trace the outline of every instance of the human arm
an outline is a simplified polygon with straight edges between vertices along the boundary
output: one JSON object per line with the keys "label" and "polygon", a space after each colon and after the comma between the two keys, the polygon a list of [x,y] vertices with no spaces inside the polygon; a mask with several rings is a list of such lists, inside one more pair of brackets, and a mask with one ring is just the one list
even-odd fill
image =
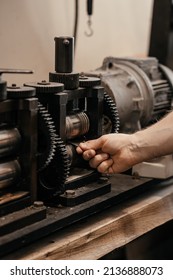
{"label": "human arm", "polygon": [[130,168],[134,165],[143,161],[145,161],[161,156],[173,153],[173,112],[171,112],[162,119],[153,125],[145,129],[136,132],[132,134],[124,134],[120,133],[116,134],[108,134],[104,135],[97,139],[88,141],[84,143],[80,143],[76,150],[80,154],[82,154],[84,159],[89,161],[90,166],[97,169],[100,173],[106,173],[110,174],[123,172]]}

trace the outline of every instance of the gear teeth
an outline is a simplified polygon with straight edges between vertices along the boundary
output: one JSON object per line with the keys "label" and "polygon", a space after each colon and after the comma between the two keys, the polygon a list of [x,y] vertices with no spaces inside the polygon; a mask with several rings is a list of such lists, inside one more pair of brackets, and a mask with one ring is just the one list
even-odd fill
{"label": "gear teeth", "polygon": [[81,74],[79,78],[79,85],[80,87],[89,88],[96,86],[102,85],[101,84],[101,82],[100,78],[96,77],[86,76],[83,74]]}
{"label": "gear teeth", "polygon": [[57,139],[57,144],[59,147],[60,154],[63,156],[63,164],[64,174],[65,172],[64,180],[66,180],[69,175],[70,171],[69,162],[67,151],[64,144],[60,138],[58,136]]}
{"label": "gear teeth", "polygon": [[[39,168],[39,172],[46,168],[50,163],[54,157],[56,149],[56,145],[54,139],[56,138],[54,126],[53,128],[53,122],[51,117],[47,110],[46,111],[44,107],[39,101],[38,103],[39,115],[44,123],[46,124],[47,130],[49,136],[50,144],[49,142],[48,154],[46,159]],[[50,123],[50,119],[51,121],[51,126]],[[54,129],[54,131],[52,130]]]}
{"label": "gear teeth", "polygon": [[110,96],[105,92],[104,93],[104,110],[107,112],[103,112],[106,114],[104,115],[108,115],[108,111],[109,113],[110,119],[112,123],[112,131],[110,132],[114,133],[118,133],[119,132],[120,124],[119,114],[116,106],[114,102]]}
{"label": "gear teeth", "polygon": [[43,81],[41,82],[36,82],[38,83],[33,82],[29,83],[25,83],[24,86],[32,87],[36,89],[36,94],[40,96],[50,96],[50,94],[53,94],[61,92],[64,90],[64,84],[60,83],[56,83]]}
{"label": "gear teeth", "polygon": [[35,88],[27,87],[21,86],[23,87],[19,87],[14,84],[14,85],[10,86],[12,87],[7,87],[7,97],[11,99],[18,99],[34,97],[36,94]]}
{"label": "gear teeth", "polygon": [[[44,161],[42,165],[39,169],[42,178],[44,178],[44,170],[49,170],[53,171],[55,168],[56,178],[56,183],[59,190],[63,189],[64,185],[65,182],[69,175],[70,171],[70,165],[65,145],[59,136],[57,135],[56,130],[53,119],[49,113],[41,103],[39,102],[38,106],[39,110],[39,113],[44,126],[44,131],[42,132],[49,136],[48,137],[48,152],[46,160]],[[49,186],[49,179],[47,180],[45,176],[46,181]],[[60,165],[59,167],[59,163],[60,161]]]}
{"label": "gear teeth", "polygon": [[75,72],[69,73],[64,73],[50,72],[49,75],[49,81],[51,82],[60,83],[64,84],[64,89],[68,90],[73,89],[77,89],[79,86],[79,73],[73,73]]}

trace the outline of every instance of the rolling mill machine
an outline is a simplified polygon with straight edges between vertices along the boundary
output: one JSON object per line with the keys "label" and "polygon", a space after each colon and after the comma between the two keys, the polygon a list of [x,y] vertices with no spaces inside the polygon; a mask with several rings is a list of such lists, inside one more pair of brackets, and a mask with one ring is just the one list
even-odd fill
{"label": "rolling mill machine", "polygon": [[[73,37],[57,37],[55,41],[55,71],[49,73],[49,79],[38,82],[29,82],[20,87],[14,84],[10,86],[0,78],[0,193],[0,256],[3,256],[16,249],[32,242],[57,230],[100,211],[147,188],[153,179],[139,176],[133,176],[134,170],[130,170],[125,174],[119,174],[109,177],[101,174],[89,167],[88,162],[84,161],[76,152],[76,147],[79,142],[97,138],[106,133],[116,133],[120,132],[131,133],[144,127],[156,121],[172,108],[173,74],[167,67],[160,65],[156,58],[137,59],[108,57],[103,61],[103,65],[94,71],[86,73],[76,73],[73,69],[73,49],[74,41]],[[0,77],[5,73],[31,73],[27,70],[16,70],[0,69]]]}

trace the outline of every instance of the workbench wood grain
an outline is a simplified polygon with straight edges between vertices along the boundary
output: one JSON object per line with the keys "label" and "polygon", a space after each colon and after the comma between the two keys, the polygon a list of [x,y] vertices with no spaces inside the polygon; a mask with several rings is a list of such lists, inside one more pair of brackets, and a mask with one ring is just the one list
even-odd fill
{"label": "workbench wood grain", "polygon": [[82,221],[65,228],[45,238],[6,256],[5,259],[17,259],[24,260],[28,259],[35,260],[41,259],[48,260],[77,260],[98,259],[112,251],[125,245],[146,233],[173,219],[173,184],[159,188],[155,187],[149,191],[144,192],[124,202],[107,209],[88,218]]}

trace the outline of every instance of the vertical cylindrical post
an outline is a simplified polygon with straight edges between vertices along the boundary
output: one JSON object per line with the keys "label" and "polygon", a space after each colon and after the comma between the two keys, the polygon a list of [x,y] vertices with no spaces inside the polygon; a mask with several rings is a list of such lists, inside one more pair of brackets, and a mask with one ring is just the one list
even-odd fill
{"label": "vertical cylindrical post", "polygon": [[74,50],[74,37],[56,37],[54,38],[55,42],[55,71],[61,73],[69,73],[73,72],[73,68]]}

